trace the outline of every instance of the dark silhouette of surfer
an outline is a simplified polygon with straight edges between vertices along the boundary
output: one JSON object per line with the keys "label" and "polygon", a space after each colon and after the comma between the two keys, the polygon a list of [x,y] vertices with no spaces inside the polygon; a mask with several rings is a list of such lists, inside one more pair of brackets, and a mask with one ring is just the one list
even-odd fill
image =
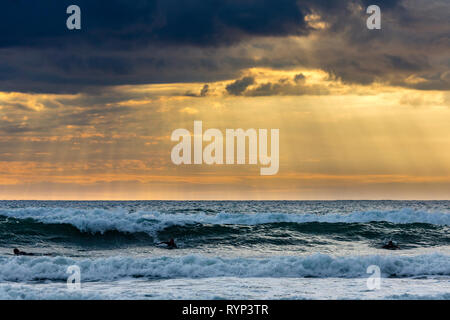
{"label": "dark silhouette of surfer", "polygon": [[177,246],[173,238],[172,238],[168,241],[164,241],[159,243],[162,244],[166,244],[168,249],[172,249],[177,248]]}
{"label": "dark silhouette of surfer", "polygon": [[34,254],[33,253],[29,253],[22,251],[21,252],[18,248],[14,248],[13,252],[15,256],[16,255],[29,256],[34,256]]}
{"label": "dark silhouette of surfer", "polygon": [[382,246],[383,249],[387,249],[392,250],[399,249],[399,247],[394,241],[390,240],[390,241]]}

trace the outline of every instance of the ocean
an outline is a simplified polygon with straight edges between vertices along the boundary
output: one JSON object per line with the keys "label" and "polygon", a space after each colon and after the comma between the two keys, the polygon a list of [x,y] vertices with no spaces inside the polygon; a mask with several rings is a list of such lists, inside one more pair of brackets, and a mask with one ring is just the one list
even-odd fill
{"label": "ocean", "polygon": [[[0,201],[0,299],[450,299],[450,201]],[[76,265],[80,271],[80,288],[69,290],[67,267]],[[369,266],[376,266],[380,272],[379,285],[375,288],[368,285],[373,274],[367,270]],[[179,248],[171,250],[158,243],[174,238]],[[391,239],[400,247],[396,250],[383,249],[383,245]],[[16,256],[11,252],[15,247],[34,256]]]}

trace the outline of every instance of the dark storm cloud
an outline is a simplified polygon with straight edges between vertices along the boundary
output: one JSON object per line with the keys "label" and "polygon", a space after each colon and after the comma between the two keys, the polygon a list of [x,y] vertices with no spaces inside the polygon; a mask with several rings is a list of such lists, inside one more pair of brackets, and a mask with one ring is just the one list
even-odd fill
{"label": "dark storm cloud", "polygon": [[[220,80],[238,79],[243,69],[255,67],[286,68],[302,67],[323,69],[345,82],[368,84],[378,80],[421,89],[448,89],[450,85],[445,75],[449,68],[448,51],[450,46],[448,20],[449,3],[445,0],[386,0],[380,1],[358,0],[343,1],[339,0],[166,0],[56,1],[52,0],[34,1],[17,0],[4,2],[0,15],[0,91],[72,93],[94,91],[107,85],[183,82],[212,82]],[[382,31],[367,30],[365,8],[370,4],[378,4],[382,10]],[[72,4],[80,5],[82,15],[82,30],[68,31],[65,25],[67,17],[66,8]],[[307,49],[292,45],[284,47],[278,44],[289,36],[306,36],[314,31],[318,36],[317,41]],[[317,15],[329,27],[325,30],[317,29],[304,18],[311,14]],[[413,73],[426,81],[419,84],[408,84],[402,81]]]}
{"label": "dark storm cloud", "polygon": [[[299,8],[295,0],[191,0],[187,1],[173,0],[139,0],[135,1],[121,0],[96,1],[88,0],[69,1],[65,0],[19,1],[2,2],[1,21],[7,27],[0,30],[0,47],[23,46],[55,46],[66,45],[74,41],[80,41],[112,47],[122,45],[144,45],[150,42],[179,44],[212,45],[235,42],[246,36],[272,36],[304,33],[306,28],[303,12]],[[82,18],[82,29],[78,31],[68,31],[65,26],[67,6],[75,4],[81,8]]]}
{"label": "dark storm cloud", "polygon": [[[23,1],[19,0],[2,3],[0,14],[0,90],[9,91],[74,93],[86,90],[91,87],[124,84],[205,81],[213,81],[232,78],[246,62],[219,62],[202,50],[234,44],[244,39],[262,36],[280,36],[304,34],[308,32],[304,19],[304,13],[299,9],[296,0],[191,0],[187,1],[173,0],[140,0],[136,1],[118,0],[102,1],[82,0],[72,1],[63,0]],[[81,30],[68,30],[65,25],[67,17],[66,8],[73,4],[80,6],[82,19]],[[199,48],[189,50],[185,47]],[[223,70],[224,65],[231,66]]]}
{"label": "dark storm cloud", "polygon": [[[314,64],[345,82],[350,83],[368,84],[378,81],[393,85],[425,90],[450,90],[450,82],[442,76],[449,71],[450,63],[450,24],[448,18],[450,10],[450,2],[446,0],[405,0],[401,1],[390,1],[379,3],[375,1],[363,1],[363,10],[367,4],[377,4],[381,7],[382,19],[382,29],[377,31],[365,29],[365,19],[360,19],[359,15],[349,12],[344,20],[336,17],[327,16],[327,20],[331,26],[319,45],[312,50],[316,59]],[[405,80],[412,76],[425,80],[419,83],[411,83]],[[332,39],[339,39],[343,44],[336,46]]]}
{"label": "dark storm cloud", "polygon": [[234,95],[241,95],[250,85],[254,84],[255,79],[252,77],[244,77],[244,78],[237,80],[230,84],[226,86],[226,90],[229,94]]}

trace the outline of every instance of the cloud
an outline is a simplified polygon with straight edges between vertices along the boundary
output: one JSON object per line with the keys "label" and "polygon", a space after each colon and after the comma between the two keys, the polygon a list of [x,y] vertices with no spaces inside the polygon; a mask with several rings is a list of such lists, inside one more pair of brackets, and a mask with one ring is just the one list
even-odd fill
{"label": "cloud", "polygon": [[[446,75],[449,71],[450,27],[447,23],[450,4],[447,0],[346,0],[214,0],[210,1],[144,0],[135,1],[113,0],[107,3],[84,0],[76,1],[82,11],[82,30],[70,31],[65,27],[66,9],[73,2],[45,0],[37,2],[9,1],[4,4],[0,16],[1,21],[7,28],[0,29],[0,88],[5,91],[52,93],[72,93],[87,92],[110,86],[158,83],[192,82],[207,83],[235,79],[246,69],[256,67],[283,69],[300,67],[325,70],[337,79],[350,83],[368,84],[378,82],[426,90],[450,90],[450,83]],[[370,4],[380,5],[382,12],[382,30],[368,30],[365,26],[367,15],[364,9]],[[423,78],[424,82],[412,84],[404,80],[412,76]]]}
{"label": "cloud", "polygon": [[207,95],[209,90],[209,85],[205,84],[207,85],[204,85],[200,93],[200,96],[203,97]]}
{"label": "cloud", "polygon": [[296,75],[295,74],[294,81],[298,83],[298,82],[302,82],[304,81],[306,77],[301,73]]}
{"label": "cloud", "polygon": [[81,8],[82,26],[80,31],[70,31],[65,27],[66,9],[74,1],[64,0],[57,1],[43,0],[38,2],[11,1],[4,3],[0,17],[3,23],[9,27],[0,30],[1,40],[0,47],[11,47],[15,46],[28,47],[39,46],[54,47],[65,46],[75,42],[118,49],[122,45],[144,46],[151,42],[162,44],[185,44],[202,46],[230,44],[250,36],[277,36],[301,34],[307,32],[303,12],[295,0],[212,0],[208,1],[198,0],[181,1],[177,0],[141,0],[132,2],[124,0],[111,0],[106,3],[87,0],[79,0],[75,3]]}
{"label": "cloud", "polygon": [[300,73],[296,75],[291,79],[283,77],[275,81],[271,81],[260,83],[256,83],[255,78],[251,77],[246,77],[252,79],[252,82],[247,82],[245,87],[242,83],[245,78],[233,82],[232,85],[238,85],[240,89],[233,93],[236,95],[253,97],[262,96],[272,96],[281,95],[288,96],[311,95],[322,95],[329,94],[330,91],[325,82],[310,84],[306,83],[306,76]]}
{"label": "cloud", "polygon": [[230,84],[226,86],[226,90],[229,94],[239,96],[237,95],[242,95],[242,94],[249,86],[253,84],[255,80],[254,77],[252,77],[248,76],[241,79],[237,80]]}
{"label": "cloud", "polygon": [[185,95],[191,97],[206,97],[208,94],[210,89],[208,84],[205,84],[202,88],[199,94],[193,93],[190,91],[186,92]]}

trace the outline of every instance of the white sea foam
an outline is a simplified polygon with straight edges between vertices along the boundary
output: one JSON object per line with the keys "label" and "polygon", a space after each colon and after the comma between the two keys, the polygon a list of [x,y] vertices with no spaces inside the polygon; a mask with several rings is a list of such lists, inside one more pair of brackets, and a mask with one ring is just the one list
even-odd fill
{"label": "white sea foam", "polygon": [[149,258],[115,257],[77,260],[72,258],[58,257],[0,257],[0,281],[23,281],[46,280],[63,281],[67,279],[66,268],[71,265],[78,265],[81,269],[81,275],[82,281],[110,281],[136,277],[159,278],[200,278],[223,277],[240,277],[244,278],[259,277],[279,278],[288,277],[296,278],[309,277],[326,278],[330,277],[345,278],[367,277],[367,268],[370,264],[379,266],[383,276],[409,277],[434,275],[450,276],[450,256],[438,253],[414,256],[382,255],[341,257],[318,254],[307,256],[277,256],[265,258],[226,258],[191,255],[175,257],[162,256]]}
{"label": "white sea foam", "polygon": [[101,300],[108,299],[108,300],[116,298],[115,296],[102,293],[100,294],[94,291],[78,290],[80,291],[68,291],[63,284],[56,287],[52,285],[31,285],[9,284],[0,284],[0,299],[3,300]]}
{"label": "white sea foam", "polygon": [[29,208],[25,209],[0,209],[0,215],[21,219],[31,218],[39,222],[50,224],[70,224],[84,232],[105,232],[109,230],[116,230],[124,232],[145,232],[152,234],[171,225],[210,224],[251,225],[274,223],[303,223],[314,222],[337,223],[365,223],[375,221],[383,221],[397,224],[424,223],[438,225],[450,225],[450,213],[444,212],[425,212],[408,209],[393,211],[378,211],[356,212],[348,214],[330,214],[324,215],[310,214],[266,213],[221,213],[215,214],[201,213],[189,214],[185,213],[169,214],[143,211],[131,212],[121,209],[110,210],[96,209],[40,208]]}
{"label": "white sea foam", "polygon": [[0,282],[0,299],[28,300],[91,299],[161,299],[178,300],[229,299],[259,300],[272,299],[396,299],[404,300],[411,299],[425,299],[450,300],[449,283],[450,277],[431,277],[415,278],[382,278],[380,290],[366,290],[367,280],[363,278],[257,278],[219,277],[214,278],[192,279],[181,278],[177,279],[164,279],[157,281],[150,281],[144,278],[102,282],[82,282],[80,290],[73,291],[67,290],[65,282],[33,282],[29,283],[17,282]]}

